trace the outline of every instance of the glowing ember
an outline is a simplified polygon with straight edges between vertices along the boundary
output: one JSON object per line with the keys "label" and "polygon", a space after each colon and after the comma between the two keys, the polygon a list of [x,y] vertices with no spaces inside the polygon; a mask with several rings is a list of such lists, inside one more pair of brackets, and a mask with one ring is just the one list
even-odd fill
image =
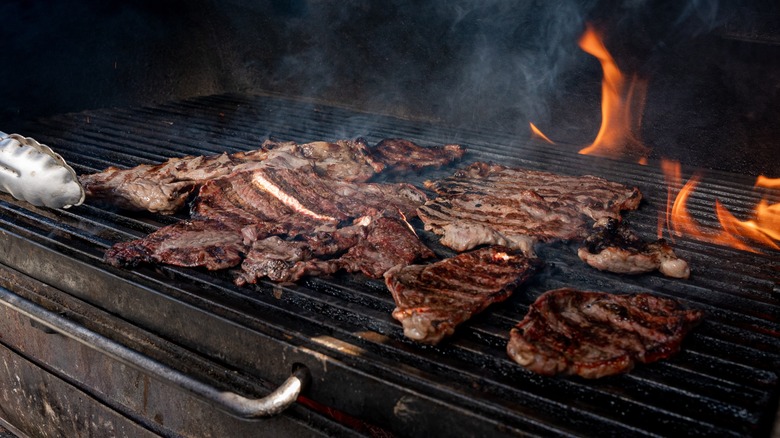
{"label": "glowing ember", "polygon": [[556,144],[552,141],[544,134],[532,123],[529,122],[530,128],[532,135],[545,141],[551,144]]}
{"label": "glowing ember", "polygon": [[647,88],[646,81],[639,80],[635,77],[627,84],[623,74],[605,47],[601,38],[593,28],[588,26],[579,43],[580,47],[586,52],[597,58],[601,64],[604,75],[602,83],[602,123],[596,138],[591,145],[578,152],[582,154],[590,154],[613,158],[620,158],[626,155],[633,157],[638,160],[641,164],[645,164],[648,150],[639,139],[638,134],[640,129]]}
{"label": "glowing ember", "polygon": [[[705,230],[691,217],[687,210],[688,201],[702,177],[695,175],[680,189],[681,181],[680,167],[679,163],[664,160],[662,164],[668,189],[665,223],[667,228],[673,236],[685,236],[699,240],[729,246],[737,249],[756,252],[753,243],[780,250],[780,203],[770,204],[765,198],[758,202],[751,219],[744,221],[738,219],[717,200],[715,202],[715,209],[721,229],[717,230],[711,229]],[[780,190],[780,179],[771,179],[759,176],[755,186]],[[663,233],[663,227],[659,222],[659,238]]]}

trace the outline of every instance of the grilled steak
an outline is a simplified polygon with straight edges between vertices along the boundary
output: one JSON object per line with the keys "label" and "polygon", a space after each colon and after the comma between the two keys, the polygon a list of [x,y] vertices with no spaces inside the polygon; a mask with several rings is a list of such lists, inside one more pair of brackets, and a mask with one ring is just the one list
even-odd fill
{"label": "grilled steak", "polygon": [[388,165],[392,165],[392,170],[403,171],[416,170],[427,167],[440,167],[461,158],[465,152],[461,146],[453,144],[431,147],[421,148],[411,141],[403,139],[383,139],[370,151],[375,160]]}
{"label": "grilled steak", "polygon": [[361,272],[372,278],[381,278],[386,271],[397,265],[407,265],[416,261],[435,257],[434,253],[421,242],[408,225],[400,219],[388,217],[380,217],[372,220],[363,220],[360,224],[341,228],[331,233],[321,232],[308,236],[298,236],[304,240],[289,241],[275,236],[254,242],[251,249],[241,265],[243,271],[236,280],[237,284],[255,283],[258,279],[266,277],[273,281],[282,282],[294,282],[306,275],[320,275],[331,274],[341,270],[349,272]]}
{"label": "grilled steak", "polygon": [[210,269],[222,269],[239,264],[253,242],[274,235],[296,235],[335,230],[340,224],[360,217],[380,215],[414,217],[416,209],[427,199],[423,192],[408,184],[352,183],[329,180],[310,172],[271,168],[262,168],[251,171],[242,171],[205,183],[194,203],[190,220],[164,227],[141,239],[117,244],[106,253],[106,262],[118,266],[134,265],[140,262],[153,262],[184,266],[201,266]]}
{"label": "grilled steak", "polygon": [[361,272],[372,278],[380,278],[390,269],[399,265],[404,266],[422,260],[434,258],[435,254],[421,242],[408,223],[400,219],[382,217],[372,222],[368,230],[367,236],[356,245],[352,246],[339,260],[340,268],[350,272]]}
{"label": "grilled steak", "polygon": [[464,251],[482,244],[500,244],[532,253],[533,243],[558,239],[583,239],[588,229],[587,219],[597,220],[607,217],[619,217],[620,211],[637,208],[641,199],[639,190],[592,176],[567,176],[477,162],[445,179],[425,184],[439,195],[419,209],[418,213],[426,228],[442,236],[441,243],[458,251]]}
{"label": "grilled steak", "polygon": [[[141,239],[117,243],[106,251],[104,258],[111,265],[121,267],[134,266],[140,263],[166,263],[179,266],[192,267],[205,267],[211,270],[225,269],[239,264],[246,249],[240,228],[234,228],[235,223],[223,223],[217,220],[205,219],[201,220],[188,220],[163,227]],[[271,229],[268,234],[274,233]]]}
{"label": "grilled steak", "polygon": [[567,288],[545,292],[533,303],[524,319],[511,331],[507,351],[510,357],[519,364],[534,372],[545,375],[561,374],[595,378],[627,372],[633,368],[636,362],[649,363],[669,357],[679,351],[683,338],[704,316],[700,310],[685,310],[677,301],[644,293],[627,295],[620,295],[601,292],[588,292]]}
{"label": "grilled steak", "polygon": [[588,264],[598,269],[617,273],[636,274],[658,270],[665,275],[672,277],[688,279],[690,272],[687,262],[677,257],[671,247],[663,238],[653,242],[646,242],[633,232],[625,221],[608,218],[597,223],[592,234],[588,236],[578,251],[578,256]]}
{"label": "grilled steak", "polygon": [[[390,140],[372,155],[372,151],[362,139],[330,142],[321,141],[303,144],[267,140],[258,150],[213,156],[189,156],[171,159],[161,164],[154,165],[144,164],[128,169],[110,167],[99,173],[81,176],[80,180],[89,199],[131,210],[142,210],[170,214],[180,209],[191,194],[207,181],[237,172],[267,167],[308,170],[320,176],[346,182],[365,182],[377,173],[394,166],[393,160],[399,160],[401,170],[426,166],[444,164],[462,156],[463,150],[454,144],[438,148],[424,148],[405,140]],[[405,155],[402,160],[393,151]]]}
{"label": "grilled steak", "polygon": [[537,265],[536,259],[529,258],[517,251],[501,246],[490,246],[468,252],[428,265],[395,266],[384,274],[386,284],[390,290],[397,306],[391,315],[403,324],[405,336],[413,340],[429,344],[437,344],[445,337],[453,334],[456,327],[493,303],[503,301],[511,295],[515,287],[524,282],[535,272]]}

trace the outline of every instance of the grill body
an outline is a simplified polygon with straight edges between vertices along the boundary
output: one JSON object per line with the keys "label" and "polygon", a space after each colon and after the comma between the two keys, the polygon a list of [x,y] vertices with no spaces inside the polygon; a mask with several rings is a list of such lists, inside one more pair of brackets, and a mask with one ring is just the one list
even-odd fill
{"label": "grill body", "polygon": [[[236,288],[230,274],[162,266],[115,269],[101,262],[103,253],[113,243],[139,237],[180,218],[126,213],[86,204],[63,212],[31,207],[2,194],[0,198],[0,261],[6,290],[160,364],[227,391],[261,397],[283,381],[297,363],[308,367],[313,378],[304,395],[322,410],[299,405],[274,419],[242,420],[220,412],[172,382],[151,378],[141,367],[118,360],[116,355],[55,334],[45,320],[31,324],[25,315],[3,308],[2,354],[33,382],[49,379],[74,390],[72,398],[59,403],[112,422],[112,417],[128,422],[128,433],[250,435],[259,430],[291,434],[391,433],[403,436],[448,435],[666,436],[683,432],[693,436],[769,436],[778,404],[780,352],[780,254],[770,250],[751,253],[684,238],[675,239],[675,251],[692,265],[693,277],[685,282],[653,274],[631,277],[598,272],[584,265],[576,256],[576,244],[559,243],[538,247],[545,269],[512,296],[460,327],[453,338],[433,348],[405,340],[400,326],[390,315],[395,304],[382,282],[355,275],[308,278],[295,285],[262,284]],[[639,210],[626,215],[636,230],[647,238],[655,236],[659,210],[666,204],[666,187],[657,162],[646,166],[578,155],[576,147],[543,144],[496,131],[478,132],[272,96],[230,94],[191,99],[152,107],[97,110],[49,117],[26,126],[26,133],[57,150],[80,174],[99,171],[106,167],[156,163],[175,156],[215,154],[257,148],[267,136],[299,142],[364,137],[371,143],[387,137],[403,137],[422,144],[460,143],[469,151],[462,164],[480,159],[565,174],[592,174],[639,188],[646,198]],[[705,311],[707,319],[688,336],[679,355],[663,362],[640,366],[628,374],[596,380],[540,377],[513,363],[504,352],[510,329],[524,316],[530,304],[544,291],[562,286],[622,293],[649,292],[673,298]],[[705,226],[717,226],[712,203],[716,197],[738,214],[747,214],[762,194],[754,191],[752,177],[712,170],[690,202],[691,214]],[[38,421],[20,414],[26,407],[19,402],[0,414],[19,429]],[[404,176],[414,184],[451,174],[451,168]],[[25,386],[30,397],[50,398],[47,384]],[[358,420],[346,429],[323,411]],[[81,408],[72,399],[87,399],[93,408]],[[414,222],[423,239],[434,240]]]}

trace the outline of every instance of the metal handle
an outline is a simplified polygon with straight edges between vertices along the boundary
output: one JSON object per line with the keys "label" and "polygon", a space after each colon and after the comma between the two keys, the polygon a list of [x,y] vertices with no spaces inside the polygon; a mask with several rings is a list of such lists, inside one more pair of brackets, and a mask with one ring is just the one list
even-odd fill
{"label": "metal handle", "polygon": [[115,342],[11,292],[0,286],[0,304],[26,316],[40,324],[133,367],[149,373],[160,379],[170,382],[202,398],[215,403],[219,408],[231,414],[246,418],[268,417],[279,414],[296,401],[299,395],[310,379],[309,369],[302,365],[296,367],[289,378],[268,396],[258,399],[251,399],[229,391],[222,391],[156,361],[136,351]]}

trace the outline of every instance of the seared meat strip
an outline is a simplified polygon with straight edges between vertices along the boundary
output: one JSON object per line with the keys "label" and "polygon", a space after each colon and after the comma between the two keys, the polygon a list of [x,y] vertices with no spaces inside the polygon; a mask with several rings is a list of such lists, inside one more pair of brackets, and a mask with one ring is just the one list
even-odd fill
{"label": "seared meat strip", "polygon": [[242,273],[235,279],[235,283],[240,286],[249,283],[256,283],[257,279],[267,278],[276,282],[294,282],[306,275],[312,258],[311,249],[306,242],[286,240],[278,236],[273,236],[253,242],[251,250],[247,254],[241,265]]}
{"label": "seared meat strip", "polygon": [[404,266],[422,260],[434,258],[435,254],[426,246],[422,243],[407,222],[393,218],[384,217],[374,220],[370,225],[366,238],[350,248],[339,260],[340,267],[348,272],[361,272],[372,278],[380,278],[390,269],[399,265]]}
{"label": "seared meat strip", "polygon": [[421,242],[408,225],[403,220],[389,217],[381,217],[370,220],[363,220],[360,224],[341,228],[331,233],[322,232],[309,236],[298,236],[304,240],[289,241],[275,236],[254,242],[251,249],[241,265],[243,272],[236,280],[237,285],[253,283],[264,277],[276,282],[294,282],[306,275],[326,275],[342,270],[349,272],[361,272],[372,278],[381,278],[386,271],[397,265],[407,265],[417,261],[435,257],[434,253]]}
{"label": "seared meat strip", "polygon": [[532,276],[538,265],[537,261],[509,248],[501,246],[490,246],[468,252],[428,265],[395,266],[384,274],[386,284],[391,291],[397,307],[392,313],[393,317],[402,323],[405,336],[413,340],[429,344],[436,344],[453,333],[456,327],[493,303],[502,301],[511,296],[514,288]]}
{"label": "seared meat strip", "polygon": [[598,222],[594,227],[594,232],[585,239],[583,246],[579,248],[578,255],[581,259],[596,269],[618,273],[637,274],[658,270],[665,275],[672,277],[688,279],[690,272],[687,262],[677,257],[669,244],[663,238],[653,242],[646,242],[633,232],[625,221],[621,222],[615,219],[610,218]]}
{"label": "seared meat strip", "polygon": [[425,184],[439,195],[418,210],[418,214],[425,224],[425,228],[442,236],[441,243],[458,251],[464,251],[482,244],[500,244],[523,250],[530,254],[536,241],[584,238],[588,228],[587,219],[597,220],[607,217],[619,217],[620,211],[637,208],[641,199],[640,190],[592,176],[567,176],[477,162],[445,179]]}
{"label": "seared meat strip", "polygon": [[[193,206],[191,220],[164,227],[141,239],[117,244],[105,254],[109,264],[120,266],[134,265],[140,262],[164,263],[181,266],[202,266],[208,269],[221,269],[239,264],[253,242],[274,235],[294,235],[336,230],[339,224],[364,216],[377,216],[381,214],[413,217],[417,208],[427,199],[423,192],[408,184],[352,183],[329,180],[307,171],[284,169],[263,168],[252,171],[243,171],[210,181],[203,185]],[[205,241],[206,247],[199,247]]]}
{"label": "seared meat strip", "polygon": [[[223,223],[217,220],[203,219],[201,220],[187,220],[163,227],[141,239],[117,243],[106,251],[104,258],[110,265],[121,267],[134,266],[140,263],[165,263],[179,266],[192,267],[201,266],[211,270],[229,268],[240,263],[248,247],[243,242],[241,230],[234,227],[235,223]],[[285,230],[268,229],[266,235]]]}
{"label": "seared meat strip", "polygon": [[667,358],[679,351],[683,337],[704,317],[700,310],[686,310],[677,301],[645,293],[625,295],[574,290],[570,288],[562,288],[544,293],[533,303],[524,319],[511,331],[507,351],[510,357],[519,364],[534,372],[545,375],[561,374],[595,378],[627,372],[633,368],[636,362],[648,363]]}
{"label": "seared meat strip", "polygon": [[[145,210],[166,214],[170,214],[180,209],[188,197],[205,182],[237,172],[267,167],[293,169],[304,169],[320,176],[346,182],[364,182],[386,168],[393,168],[397,159],[401,170],[444,164],[462,156],[463,150],[455,144],[437,148],[425,148],[405,140],[390,140],[387,144],[394,145],[403,144],[392,149],[386,145],[374,152],[362,139],[331,142],[320,141],[303,144],[266,140],[259,150],[212,156],[189,156],[170,159],[164,163],[155,165],[144,164],[128,169],[110,167],[101,172],[79,177],[89,199],[131,210]],[[405,153],[403,160],[391,152]]]}
{"label": "seared meat strip", "polygon": [[441,146],[427,147],[423,148],[408,140],[402,139],[384,139],[377,144],[371,151],[373,157],[377,160],[381,162],[392,166],[392,170],[399,171],[403,171],[416,170],[427,167],[440,167],[459,159],[464,155],[465,151],[460,145],[452,144]]}

